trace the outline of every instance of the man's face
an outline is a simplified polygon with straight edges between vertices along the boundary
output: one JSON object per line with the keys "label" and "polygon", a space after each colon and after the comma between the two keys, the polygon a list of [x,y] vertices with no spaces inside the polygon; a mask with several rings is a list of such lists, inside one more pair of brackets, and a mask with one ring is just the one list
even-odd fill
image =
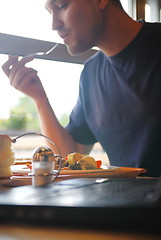
{"label": "man's face", "polygon": [[64,42],[67,46],[69,51],[72,55],[76,55],[82,53],[96,45],[100,38],[102,31],[103,22],[100,13],[99,6],[98,4],[99,0],[47,0],[46,5],[46,9],[51,13],[52,17],[52,29],[57,31],[60,37],[63,38]]}

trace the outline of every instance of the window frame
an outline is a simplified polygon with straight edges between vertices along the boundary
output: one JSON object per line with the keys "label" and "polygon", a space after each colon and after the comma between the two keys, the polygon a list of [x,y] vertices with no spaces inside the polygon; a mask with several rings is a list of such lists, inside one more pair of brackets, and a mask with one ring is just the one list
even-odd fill
{"label": "window frame", "polygon": [[[35,52],[40,52],[49,50],[50,48],[54,46],[55,42],[52,42],[41,40],[12,35],[8,34],[0,33],[0,53],[3,54],[20,56],[24,56]],[[36,58],[49,60],[66,62],[73,63],[83,64],[87,59],[97,52],[97,50],[92,49],[78,56],[72,56],[68,53],[67,48],[65,45],[60,43],[54,50],[54,51],[47,55],[39,56],[36,57]]]}

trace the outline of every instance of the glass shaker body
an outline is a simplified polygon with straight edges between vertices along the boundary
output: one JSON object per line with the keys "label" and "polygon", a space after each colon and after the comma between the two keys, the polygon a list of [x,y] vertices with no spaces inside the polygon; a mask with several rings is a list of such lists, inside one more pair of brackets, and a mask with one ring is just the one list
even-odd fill
{"label": "glass shaker body", "polygon": [[32,185],[35,186],[41,186],[51,184],[54,178],[53,172],[55,168],[55,158],[53,153],[51,149],[47,147],[39,147],[35,152],[33,156],[32,169]]}

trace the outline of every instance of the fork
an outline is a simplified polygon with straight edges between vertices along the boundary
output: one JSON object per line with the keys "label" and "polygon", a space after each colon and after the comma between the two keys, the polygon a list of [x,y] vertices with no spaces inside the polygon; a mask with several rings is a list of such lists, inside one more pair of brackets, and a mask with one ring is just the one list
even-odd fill
{"label": "fork", "polygon": [[49,54],[50,53],[57,47],[59,43],[56,43],[52,48],[45,52],[38,52],[26,55],[25,57],[24,55],[24,58],[28,57],[32,57],[43,56],[44,54],[44,56]]}

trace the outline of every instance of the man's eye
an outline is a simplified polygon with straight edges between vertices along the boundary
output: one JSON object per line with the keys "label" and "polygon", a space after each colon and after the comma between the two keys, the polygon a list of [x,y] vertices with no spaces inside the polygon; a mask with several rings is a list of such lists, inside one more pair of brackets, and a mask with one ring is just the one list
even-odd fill
{"label": "man's eye", "polygon": [[67,3],[62,3],[64,4],[59,4],[58,7],[60,9],[62,9],[66,7],[67,5]]}

